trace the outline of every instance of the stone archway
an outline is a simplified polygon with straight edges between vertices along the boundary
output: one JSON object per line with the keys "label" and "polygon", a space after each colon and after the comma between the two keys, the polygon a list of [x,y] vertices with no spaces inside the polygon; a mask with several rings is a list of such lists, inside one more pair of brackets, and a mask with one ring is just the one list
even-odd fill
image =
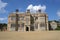
{"label": "stone archway", "polygon": [[29,31],[29,27],[26,27],[26,31]]}

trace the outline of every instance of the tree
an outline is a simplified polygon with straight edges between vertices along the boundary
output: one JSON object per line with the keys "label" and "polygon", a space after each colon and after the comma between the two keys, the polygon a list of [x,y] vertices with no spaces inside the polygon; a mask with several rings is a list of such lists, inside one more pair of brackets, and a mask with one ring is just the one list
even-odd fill
{"label": "tree", "polygon": [[2,32],[5,28],[7,31],[7,24],[5,23],[0,23],[0,29]]}

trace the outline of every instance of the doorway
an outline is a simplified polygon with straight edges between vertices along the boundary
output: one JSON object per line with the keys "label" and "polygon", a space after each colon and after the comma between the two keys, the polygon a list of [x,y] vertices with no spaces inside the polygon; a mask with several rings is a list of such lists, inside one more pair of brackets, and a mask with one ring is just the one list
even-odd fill
{"label": "doorway", "polygon": [[26,31],[29,31],[29,27],[26,27]]}

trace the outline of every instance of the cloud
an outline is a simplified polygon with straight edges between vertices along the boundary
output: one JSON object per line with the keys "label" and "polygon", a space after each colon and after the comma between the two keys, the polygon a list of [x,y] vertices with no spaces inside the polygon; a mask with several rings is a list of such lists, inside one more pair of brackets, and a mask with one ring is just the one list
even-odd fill
{"label": "cloud", "polygon": [[57,11],[57,14],[59,18],[60,16],[60,11]]}
{"label": "cloud", "polygon": [[5,8],[7,5],[7,3],[5,3],[0,0],[0,13],[5,13],[6,12]]}
{"label": "cloud", "polygon": [[45,5],[41,6],[43,5],[37,5],[33,6],[31,3],[27,8],[28,9],[30,9],[30,11],[35,12],[37,12],[40,8],[43,13],[46,9],[46,6]]}
{"label": "cloud", "polygon": [[3,21],[7,19],[8,18],[0,18],[0,21]]}

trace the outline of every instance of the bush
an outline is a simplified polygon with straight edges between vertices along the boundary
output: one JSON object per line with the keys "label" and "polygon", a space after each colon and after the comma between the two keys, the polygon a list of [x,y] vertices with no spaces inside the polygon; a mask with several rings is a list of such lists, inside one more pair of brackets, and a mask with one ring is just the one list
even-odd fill
{"label": "bush", "polygon": [[60,26],[59,26],[54,30],[60,30]]}

